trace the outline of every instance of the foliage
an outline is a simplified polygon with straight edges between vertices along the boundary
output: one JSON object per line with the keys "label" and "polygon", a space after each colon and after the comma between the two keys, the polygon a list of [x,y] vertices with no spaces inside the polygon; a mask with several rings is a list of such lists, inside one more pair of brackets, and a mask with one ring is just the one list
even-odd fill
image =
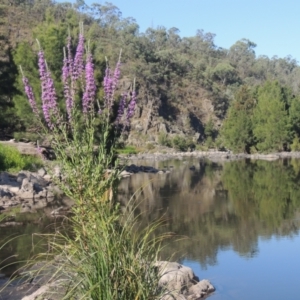
{"label": "foliage", "polygon": [[177,135],[172,139],[172,145],[176,150],[183,151],[187,151],[187,150],[195,148],[195,144],[189,139],[187,139],[181,136]]}
{"label": "foliage", "polygon": [[136,148],[133,146],[127,145],[123,148],[120,148],[116,149],[116,152],[120,154],[136,154],[137,152]]}
{"label": "foliage", "polygon": [[[256,44],[248,39],[240,39],[228,49],[221,48],[215,45],[213,33],[198,30],[194,37],[181,37],[177,28],[173,27],[169,29],[163,27],[149,28],[144,32],[139,32],[139,26],[133,18],[123,18],[120,10],[114,5],[110,3],[86,5],[83,0],[75,4],[56,2],[52,0],[34,1],[3,1],[0,12],[0,121],[2,130],[13,132],[37,132],[35,120],[26,101],[16,66],[22,63],[24,70],[30,71],[29,77],[35,96],[41,92],[37,79],[37,66],[35,37],[39,39],[48,58],[48,65],[53,75],[54,85],[59,96],[63,95],[63,86],[60,80],[63,55],[61,51],[68,33],[78,35],[78,22],[83,21],[85,34],[90,40],[90,48],[94,55],[95,71],[95,81],[100,87],[105,71],[105,55],[111,61],[117,60],[121,47],[123,60],[123,76],[121,84],[125,89],[130,89],[130,83],[128,79],[136,77],[137,101],[141,112],[134,117],[148,120],[142,129],[147,130],[162,120],[169,128],[176,127],[190,137],[197,135],[210,140],[210,135],[205,135],[203,125],[210,116],[213,120],[215,131],[214,141],[217,137],[219,125],[226,119],[234,120],[235,115],[240,126],[247,127],[240,142],[233,131],[233,137],[227,142],[224,134],[225,144],[234,151],[247,151],[256,144],[255,137],[249,142],[248,137],[250,129],[243,113],[234,113],[232,107],[236,97],[234,96],[241,86],[248,85],[250,89],[262,86],[269,80],[277,81],[281,87],[289,89],[296,99],[300,94],[300,68],[296,60],[291,57],[282,58],[262,56],[256,57],[255,52]],[[289,143],[291,138],[298,129],[296,119],[298,108],[291,102],[292,127],[288,128],[290,138],[284,144]],[[263,151],[272,151],[283,148],[266,143],[262,144],[260,135],[258,150]],[[101,102],[104,92],[102,87],[97,92],[97,97]],[[63,103],[58,103],[59,109],[64,109]],[[233,150],[232,145],[236,143],[240,144]],[[71,52],[75,54],[75,48],[71,46]],[[167,147],[170,142],[164,141]],[[270,96],[266,101],[271,101]],[[261,123],[258,127],[264,127]]]}
{"label": "foliage", "polygon": [[294,151],[300,151],[300,142],[299,137],[295,137],[293,140],[293,141],[291,145],[291,150]]}
{"label": "foliage", "polygon": [[32,170],[42,166],[43,163],[42,163],[41,159],[36,156],[24,155],[20,154],[20,153],[15,147],[6,145],[0,144],[0,171],[9,171],[16,172],[22,170]]}

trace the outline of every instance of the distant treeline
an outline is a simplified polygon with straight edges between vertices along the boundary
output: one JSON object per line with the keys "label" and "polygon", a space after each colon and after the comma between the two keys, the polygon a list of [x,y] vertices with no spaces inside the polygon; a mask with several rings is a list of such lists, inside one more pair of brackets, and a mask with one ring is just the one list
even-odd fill
{"label": "distant treeline", "polygon": [[300,68],[296,60],[291,57],[282,58],[262,56],[255,57],[255,43],[245,39],[239,40],[228,49],[217,47],[214,43],[214,34],[198,30],[193,37],[181,37],[177,28],[149,28],[143,33],[139,32],[139,27],[133,18],[124,18],[118,8],[111,3],[86,5],[82,0],[72,3],[57,3],[51,0],[2,0],[0,7],[0,124],[2,134],[15,134],[15,136],[35,134],[37,128],[24,94],[19,69],[20,64],[30,81],[37,99],[40,92],[36,54],[38,46],[35,40],[38,39],[45,52],[49,67],[54,77],[58,93],[63,95],[63,87],[60,81],[63,57],[63,50],[68,34],[72,35],[76,44],[80,21],[84,23],[85,38],[90,41],[96,68],[96,78],[99,88],[98,97],[101,103],[103,93],[101,84],[106,63],[105,56],[111,64],[116,62],[122,48],[122,80],[123,88],[130,88],[130,80],[136,78],[139,112],[135,118],[142,116],[143,109],[151,107],[147,113],[147,121],[143,132],[159,123],[164,123],[168,135],[176,134],[186,137],[194,137],[194,142],[211,147],[225,147],[233,151],[265,151],[298,150],[300,131]]}

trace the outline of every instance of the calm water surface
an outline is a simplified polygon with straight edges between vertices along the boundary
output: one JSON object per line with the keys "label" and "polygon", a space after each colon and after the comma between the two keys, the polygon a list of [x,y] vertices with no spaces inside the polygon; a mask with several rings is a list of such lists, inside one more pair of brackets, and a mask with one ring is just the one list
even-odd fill
{"label": "calm water surface", "polygon": [[266,162],[268,161],[242,161],[219,163],[191,160],[187,161],[157,162],[155,167],[170,169],[170,174],[140,174],[129,178],[122,182],[120,188],[121,197],[125,202],[131,192],[143,186],[140,197],[143,201],[138,212],[145,223],[165,214],[167,224],[165,230],[171,231],[187,239],[171,243],[164,253],[166,258],[173,254],[174,259],[192,267],[195,273],[201,278],[208,278],[218,289],[209,299],[252,299],[300,299],[300,238],[299,234],[300,224],[300,160]]}
{"label": "calm water surface", "polygon": [[[119,187],[119,198],[124,203],[128,203],[128,199],[138,190],[135,195],[141,202],[136,212],[144,224],[163,216],[167,223],[160,231],[170,231],[176,234],[176,240],[168,244],[163,254],[165,258],[171,258],[192,267],[197,276],[209,279],[217,289],[210,299],[244,299],[300,299],[300,238],[299,234],[300,224],[300,160],[274,161],[243,161],[216,163],[194,159],[158,162],[136,161],[136,165],[147,165],[162,169],[170,170],[170,173],[158,174],[139,173],[123,180]],[[0,241],[15,229],[20,235],[23,227],[30,238],[16,242],[10,250],[0,251],[0,262],[7,253],[28,253],[32,243],[31,233],[35,230],[34,222],[30,221],[21,228],[14,229],[0,228]],[[43,232],[51,227],[42,225],[39,221],[38,229]]]}

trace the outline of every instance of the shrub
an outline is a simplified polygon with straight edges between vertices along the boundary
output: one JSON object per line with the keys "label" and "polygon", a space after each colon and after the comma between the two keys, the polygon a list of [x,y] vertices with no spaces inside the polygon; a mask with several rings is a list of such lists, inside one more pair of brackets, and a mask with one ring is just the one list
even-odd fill
{"label": "shrub", "polygon": [[172,143],[170,139],[168,137],[167,133],[160,133],[158,137],[158,143],[163,146],[170,147],[172,147]]}
{"label": "shrub", "polygon": [[15,147],[6,145],[0,144],[0,171],[9,171],[16,172],[22,170],[32,170],[42,166],[43,164],[41,159],[36,156],[24,155],[20,154],[20,153]]}
{"label": "shrub", "polygon": [[172,141],[172,144],[175,149],[181,151],[186,151],[190,149],[190,150],[195,148],[195,146],[194,142],[188,139],[186,139],[183,137],[177,135],[177,136],[174,137]]}
{"label": "shrub", "polygon": [[298,137],[295,137],[293,140],[293,142],[291,146],[291,150],[294,151],[300,151],[300,142]]}

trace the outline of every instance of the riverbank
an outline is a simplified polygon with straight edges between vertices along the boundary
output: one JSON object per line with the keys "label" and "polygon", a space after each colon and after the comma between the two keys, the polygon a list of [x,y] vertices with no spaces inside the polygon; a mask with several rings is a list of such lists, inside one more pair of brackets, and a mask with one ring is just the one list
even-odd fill
{"label": "riverbank", "polygon": [[[147,152],[142,152],[135,154],[120,154],[119,157],[123,159],[138,160],[157,160],[180,159],[188,157],[205,158],[214,161],[218,161],[237,160],[241,159],[262,160],[266,160],[270,161],[279,159],[290,158],[300,158],[300,152],[278,152],[263,154],[265,153],[246,154],[248,153],[234,153],[230,151],[221,151],[212,149],[207,151],[202,151],[194,150],[196,151],[182,152],[174,150],[176,149],[159,146],[156,151],[155,149]],[[0,141],[1,144],[13,146],[18,149],[22,154],[31,155],[37,155],[37,149],[35,144],[31,142],[26,143],[24,142],[17,142],[14,140],[7,141]],[[48,147],[40,147],[43,154],[46,158],[52,159],[54,156],[52,149]]]}
{"label": "riverbank", "polygon": [[239,160],[244,159],[273,161],[273,160],[289,158],[300,158],[300,152],[282,152],[266,154],[260,154],[258,153],[254,154],[250,154],[242,153],[236,154],[229,151],[217,151],[212,150],[208,151],[201,151],[181,152],[171,151],[167,153],[164,151],[133,154],[125,156],[124,154],[119,156],[123,158],[128,158],[131,160],[158,160],[179,159],[192,157],[193,158],[203,158],[214,161],[218,161]]}
{"label": "riverbank", "polygon": [[[23,271],[20,278],[14,280],[1,291],[1,285],[4,286],[7,284],[4,279],[0,280],[0,299],[10,300],[19,299],[25,300],[46,299],[59,300],[63,298],[66,288],[70,284],[68,276],[57,269],[57,262],[60,258],[56,258],[52,263],[40,262],[36,263],[31,267]],[[215,291],[215,287],[206,279],[201,280],[196,276],[191,268],[175,262],[161,261],[157,261],[154,265],[159,275],[158,285],[158,289],[163,291],[160,300],[194,300],[206,297]]]}

